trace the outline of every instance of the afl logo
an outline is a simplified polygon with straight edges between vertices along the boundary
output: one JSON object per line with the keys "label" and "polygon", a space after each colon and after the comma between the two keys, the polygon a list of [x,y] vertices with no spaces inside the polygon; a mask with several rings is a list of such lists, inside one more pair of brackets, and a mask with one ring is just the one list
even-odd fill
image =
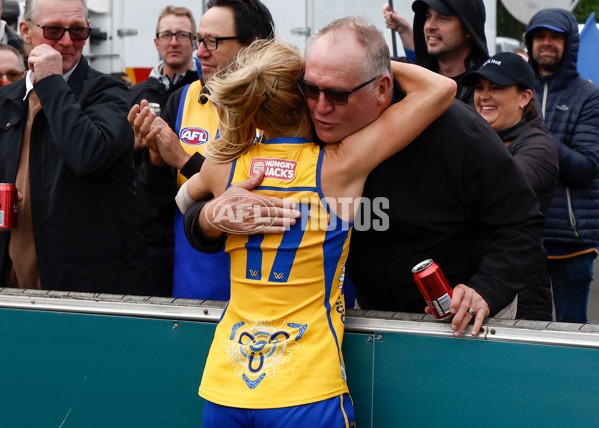
{"label": "afl logo", "polygon": [[208,132],[203,129],[199,128],[184,128],[180,133],[180,140],[184,143],[188,145],[198,145],[205,144],[209,140],[209,136]]}

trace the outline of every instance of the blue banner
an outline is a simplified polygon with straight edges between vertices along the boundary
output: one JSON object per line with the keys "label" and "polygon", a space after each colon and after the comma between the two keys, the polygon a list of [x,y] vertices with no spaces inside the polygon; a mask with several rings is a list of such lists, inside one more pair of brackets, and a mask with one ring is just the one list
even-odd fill
{"label": "blue banner", "polygon": [[578,63],[578,71],[583,78],[591,80],[594,84],[599,84],[599,30],[596,25],[595,14],[593,11],[588,18],[584,27],[580,33],[580,39]]}

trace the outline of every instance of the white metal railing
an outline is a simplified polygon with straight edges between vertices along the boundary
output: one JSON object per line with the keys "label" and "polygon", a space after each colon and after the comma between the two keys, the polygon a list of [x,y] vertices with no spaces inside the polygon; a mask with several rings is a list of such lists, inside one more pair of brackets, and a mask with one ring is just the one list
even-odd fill
{"label": "white metal railing", "polygon": [[[100,294],[39,290],[28,290],[0,288],[0,308],[131,317],[181,320],[218,323],[227,302],[204,300],[196,300],[154,297]],[[486,320],[480,335],[473,337],[465,332],[459,339],[529,343],[590,348],[599,348],[599,325],[498,319],[491,318]],[[346,322],[346,332],[372,334],[379,333],[397,333],[447,337],[452,337],[453,333],[448,321],[436,321],[432,315],[356,310],[348,310]]]}

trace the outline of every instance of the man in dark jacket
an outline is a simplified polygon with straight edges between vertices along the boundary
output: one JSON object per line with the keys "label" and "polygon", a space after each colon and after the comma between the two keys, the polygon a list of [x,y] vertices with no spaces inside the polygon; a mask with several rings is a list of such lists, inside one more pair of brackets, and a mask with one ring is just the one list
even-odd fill
{"label": "man in dark jacket", "polygon": [[30,70],[24,79],[0,88],[0,182],[15,182],[23,198],[19,205],[17,229],[0,233],[0,284],[4,286],[128,294],[145,294],[147,256],[141,232],[141,218],[134,192],[134,173],[132,160],[131,131],[126,120],[128,105],[128,90],[122,82],[91,69],[81,54],[90,32],[87,8],[82,0],[38,0],[28,3],[20,26],[25,42],[33,47],[29,59]]}
{"label": "man in dark jacket", "polygon": [[[151,72],[149,79],[134,86],[131,92],[131,106],[138,104],[144,99],[153,104],[156,113],[164,109],[171,94],[197,80],[201,71],[198,60],[193,56],[196,25],[192,12],[186,7],[167,6],[161,13],[158,20],[154,42],[162,60]],[[170,188],[171,181],[167,178],[160,177],[149,186],[144,185],[147,177],[145,168],[139,172],[137,194],[143,212],[145,225],[145,236],[150,258],[151,281],[156,295],[168,297],[172,295],[174,252],[174,199],[162,205],[158,205],[153,201],[158,188]],[[139,169],[149,156],[148,149],[142,147],[136,139],[135,162]],[[174,185],[171,191],[177,191]]]}
{"label": "man in dark jacket", "polygon": [[577,69],[579,38],[577,22],[571,12],[561,9],[545,9],[533,16],[528,24],[525,37],[530,57],[529,61],[535,70],[536,77],[535,92],[537,99],[542,101],[541,110],[550,133],[557,145],[559,157],[559,180],[548,212],[543,240],[549,257],[549,271],[552,281],[557,320],[567,322],[587,322],[587,302],[599,237],[599,87],[579,76]]}
{"label": "man in dark jacket", "polygon": [[[540,247],[543,219],[539,212],[538,202],[506,147],[486,121],[471,108],[458,100],[407,147],[374,169],[366,181],[363,196],[373,204],[355,220],[346,272],[355,286],[358,303],[364,309],[393,311],[422,312],[425,304],[413,280],[411,268],[420,262],[431,257],[441,266],[454,290],[451,302],[452,326],[457,337],[474,318],[473,334],[477,334],[485,317],[496,314],[512,302],[517,293],[525,287]],[[349,48],[346,35],[341,34],[328,43],[319,38],[313,43],[307,56],[305,78],[323,93],[307,102],[318,138],[327,143],[335,143],[376,119],[392,102],[391,88],[365,87],[348,95],[347,104],[329,101],[326,91],[344,92],[356,86],[372,73],[368,68],[367,49],[362,52]],[[201,203],[195,203],[185,213],[188,238],[198,249],[207,243],[207,236],[217,235],[210,209],[198,211]],[[220,198],[223,204],[244,202],[240,186],[231,186]],[[238,231],[249,230],[248,224],[232,225]],[[388,202],[388,207],[374,206],[380,200]],[[238,199],[229,198],[233,194],[240,194]]]}

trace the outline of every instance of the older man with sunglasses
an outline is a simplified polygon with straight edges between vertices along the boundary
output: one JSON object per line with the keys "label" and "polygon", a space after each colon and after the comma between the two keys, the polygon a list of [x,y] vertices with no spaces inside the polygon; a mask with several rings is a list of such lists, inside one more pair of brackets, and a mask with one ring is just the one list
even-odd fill
{"label": "older man with sunglasses", "polygon": [[91,30],[87,9],[84,0],[27,0],[20,28],[24,41],[32,46],[29,62],[29,70],[25,78],[0,89],[0,182],[15,183],[23,197],[19,204],[16,230],[0,232],[0,286],[128,294],[146,294],[147,254],[141,232],[141,214],[135,198],[131,140],[131,130],[126,120],[128,108],[128,90],[124,83],[90,68],[82,52]]}
{"label": "older man with sunglasses", "polygon": [[[525,287],[532,268],[542,253],[540,239],[543,223],[536,198],[501,140],[485,121],[463,102],[458,101],[406,148],[374,169],[365,183],[363,195],[367,201],[352,233],[346,273],[355,286],[358,303],[364,309],[411,312],[422,312],[425,304],[413,280],[412,267],[427,259],[432,259],[440,265],[453,288],[453,297],[442,302],[442,313],[454,314],[451,325],[455,337],[461,335],[469,323],[473,323],[470,335],[478,334],[486,317],[494,314],[513,318],[515,307],[512,303],[518,291]],[[318,33],[307,54],[305,74],[301,82],[317,137],[324,143],[334,143],[357,131],[376,119],[401,93],[376,75],[377,56],[373,53],[384,41],[365,43],[358,34],[342,33],[334,21]],[[195,248],[207,250],[211,238],[216,238],[225,228],[242,233],[281,232],[274,219],[293,218],[293,210],[269,208],[253,218],[227,223],[223,212],[235,212],[240,204],[249,202],[245,190],[259,183],[260,175],[236,185],[203,208],[200,201],[188,208],[185,218],[188,235]],[[214,207],[229,207],[220,211]]]}

